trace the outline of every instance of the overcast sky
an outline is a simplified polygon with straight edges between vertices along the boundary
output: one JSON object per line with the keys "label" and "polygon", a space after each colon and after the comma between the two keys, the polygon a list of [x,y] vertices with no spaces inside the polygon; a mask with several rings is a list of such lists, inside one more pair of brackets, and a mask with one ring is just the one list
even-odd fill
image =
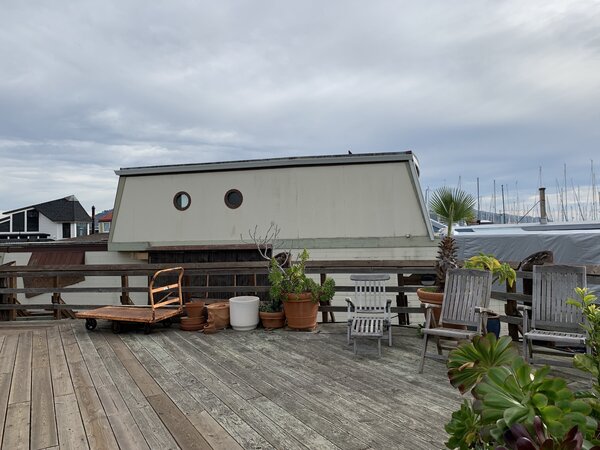
{"label": "overcast sky", "polygon": [[554,197],[567,169],[567,188],[590,200],[592,159],[600,171],[600,1],[509,0],[437,1],[209,1],[177,0],[31,1],[3,0],[0,19],[0,212],[74,194],[89,211],[94,204],[98,210],[112,208],[117,183],[116,168],[137,166],[293,156],[413,150],[420,161],[422,190],[459,183],[474,194],[479,176],[482,196],[491,194],[496,179],[498,196],[503,185],[515,204],[517,193],[522,203],[535,193],[541,179]]}

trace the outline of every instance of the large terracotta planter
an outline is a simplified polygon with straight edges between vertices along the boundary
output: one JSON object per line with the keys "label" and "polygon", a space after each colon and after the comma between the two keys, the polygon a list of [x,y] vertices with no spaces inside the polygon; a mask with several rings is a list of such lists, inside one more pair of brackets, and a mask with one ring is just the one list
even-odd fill
{"label": "large terracotta planter", "polygon": [[[417,288],[417,295],[421,303],[440,305],[441,306],[443,302],[444,292],[432,292],[422,288]],[[433,308],[433,315],[438,326],[440,323],[441,307],[440,308]],[[447,328],[462,329],[466,328],[464,325],[446,324],[443,326]],[[425,317],[426,319],[426,312]]]}
{"label": "large terracotta planter", "polygon": [[[417,291],[417,295],[422,304],[429,304],[442,305],[443,299],[443,292],[432,292],[423,288],[419,288]],[[439,325],[440,316],[441,312],[441,308],[433,308],[433,314],[437,324]]]}
{"label": "large terracotta planter", "polygon": [[284,311],[274,312],[264,312],[260,311],[259,314],[261,320],[262,326],[266,329],[273,329],[282,328],[285,324],[285,315]]}
{"label": "large terracotta planter", "polygon": [[318,302],[313,302],[311,293],[305,293],[303,294],[287,294],[287,299],[283,303],[285,315],[287,319],[288,327],[297,330],[312,330],[316,328],[317,324],[318,306]]}

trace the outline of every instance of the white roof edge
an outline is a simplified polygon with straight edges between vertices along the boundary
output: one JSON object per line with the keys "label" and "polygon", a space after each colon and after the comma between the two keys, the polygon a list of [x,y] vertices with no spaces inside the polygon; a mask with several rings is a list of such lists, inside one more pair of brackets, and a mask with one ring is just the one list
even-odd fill
{"label": "white roof edge", "polygon": [[374,153],[339,155],[309,156],[236,161],[170,165],[141,167],[123,168],[115,171],[115,175],[124,176],[153,175],[179,173],[206,172],[262,169],[290,167],[336,165],[395,162],[413,161],[417,164],[415,155],[410,151],[402,152]]}

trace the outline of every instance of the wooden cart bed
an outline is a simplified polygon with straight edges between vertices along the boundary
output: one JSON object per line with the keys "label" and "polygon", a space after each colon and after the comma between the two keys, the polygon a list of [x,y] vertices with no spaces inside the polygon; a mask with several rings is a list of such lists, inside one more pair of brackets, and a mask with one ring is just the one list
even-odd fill
{"label": "wooden cart bed", "polygon": [[83,312],[76,313],[76,318],[87,319],[95,319],[144,323],[148,323],[152,324],[181,314],[183,310],[179,308],[168,309],[164,308],[158,309],[154,309],[150,306],[107,306]]}
{"label": "wooden cart bed", "polygon": [[[150,332],[150,325],[161,322],[167,327],[172,323],[170,319],[183,313],[182,287],[183,268],[177,267],[156,271],[151,280],[149,286],[150,305],[106,306],[91,310],[75,313],[76,318],[86,319],[86,329],[91,330],[96,329],[97,319],[113,321],[112,328],[115,333],[122,330],[120,323],[124,322],[141,323],[145,324],[145,331]],[[175,272],[178,277],[177,283],[156,286],[156,280],[162,275],[171,275],[167,272]],[[155,297],[158,293],[163,294],[161,298],[157,299]]]}

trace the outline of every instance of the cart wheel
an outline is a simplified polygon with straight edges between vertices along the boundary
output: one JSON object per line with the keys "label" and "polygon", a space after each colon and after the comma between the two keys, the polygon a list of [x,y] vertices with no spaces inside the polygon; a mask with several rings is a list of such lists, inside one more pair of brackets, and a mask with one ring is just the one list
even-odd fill
{"label": "cart wheel", "polygon": [[144,325],[144,334],[150,334],[152,329],[151,324],[147,323],[145,324]]}
{"label": "cart wheel", "polygon": [[120,333],[122,330],[122,324],[118,321],[113,321],[112,324],[112,332],[116,334]]}
{"label": "cart wheel", "polygon": [[161,322],[164,328],[168,328],[171,327],[172,323],[173,323],[171,318],[166,318],[168,319],[165,319]]}
{"label": "cart wheel", "polygon": [[97,325],[97,320],[92,318],[90,319],[86,319],[85,326],[86,329],[91,331],[95,329]]}

